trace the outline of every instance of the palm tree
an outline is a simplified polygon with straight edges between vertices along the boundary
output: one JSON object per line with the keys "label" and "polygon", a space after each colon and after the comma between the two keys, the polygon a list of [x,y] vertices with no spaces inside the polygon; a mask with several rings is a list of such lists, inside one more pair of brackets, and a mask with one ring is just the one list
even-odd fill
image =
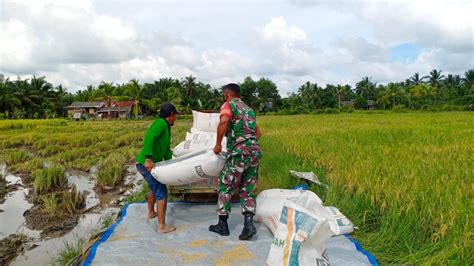
{"label": "palm tree", "polygon": [[356,82],[356,86],[355,91],[357,95],[361,95],[363,97],[367,100],[373,100],[375,97],[375,89],[377,85],[371,81],[369,77],[364,77],[362,80],[357,83]]}
{"label": "palm tree", "polygon": [[462,78],[462,81],[465,83],[467,83],[471,85],[474,85],[474,69],[471,69],[467,71],[464,74],[464,78]]}
{"label": "palm tree", "polygon": [[389,103],[390,105],[390,94],[389,90],[385,89],[381,89],[383,90],[379,90],[378,99],[377,98],[377,103],[382,105],[384,110],[386,107]]}
{"label": "palm tree", "polygon": [[182,83],[182,85],[186,92],[186,96],[191,99],[194,96],[196,84],[196,78],[192,76],[187,76],[189,77],[185,77]]}
{"label": "palm tree", "polygon": [[108,117],[110,120],[110,108],[112,105],[112,101],[115,91],[115,90],[114,86],[112,82],[107,82],[103,81],[99,86],[97,90],[93,92],[95,93],[94,94],[93,98],[97,100],[97,99],[101,99],[105,100],[106,106],[108,110]]}
{"label": "palm tree", "polygon": [[9,114],[15,109],[21,106],[21,100],[16,97],[11,88],[11,83],[8,78],[0,82],[0,112],[4,112]]}
{"label": "palm tree", "polygon": [[402,95],[402,91],[399,85],[395,83],[389,83],[386,87],[387,92],[390,99],[391,99],[392,107],[395,106],[396,106],[397,101],[396,100]]}
{"label": "palm tree", "polygon": [[425,75],[425,77],[421,77],[421,79],[419,73],[415,73],[412,77],[409,78],[411,79],[409,79],[412,84],[417,85],[421,84],[423,81],[423,80],[427,78]]}
{"label": "palm tree", "polygon": [[195,96],[196,90],[196,78],[192,76],[188,76],[187,78],[186,76],[182,82],[182,87],[184,90],[184,97],[185,103],[183,103],[188,105],[188,106],[192,103],[196,102],[197,100],[198,99],[194,99],[196,95]]}
{"label": "palm tree", "polygon": [[321,107],[321,103],[320,105],[321,100],[318,89],[318,86],[315,82],[314,84],[308,81],[304,84],[298,88],[298,92],[299,98],[300,96],[303,101],[303,103],[307,104],[309,109],[316,109]]}
{"label": "palm tree", "polygon": [[340,110],[341,106],[341,101],[342,97],[346,94],[347,88],[346,86],[338,85],[337,85],[334,92],[338,99],[338,105]]}
{"label": "palm tree", "polygon": [[140,103],[143,93],[143,86],[140,85],[138,80],[133,78],[130,82],[125,85],[124,92],[129,95],[133,97],[134,101],[133,113],[136,119],[141,112],[140,107]]}
{"label": "palm tree", "polygon": [[469,94],[474,93],[474,69],[470,69],[464,73],[464,78],[462,78],[462,81],[465,87],[467,87],[467,94]]}
{"label": "palm tree", "polygon": [[433,69],[430,73],[430,76],[428,76],[429,82],[432,87],[436,87],[437,88],[442,80],[446,77],[440,73],[442,73],[442,71],[440,70]]}

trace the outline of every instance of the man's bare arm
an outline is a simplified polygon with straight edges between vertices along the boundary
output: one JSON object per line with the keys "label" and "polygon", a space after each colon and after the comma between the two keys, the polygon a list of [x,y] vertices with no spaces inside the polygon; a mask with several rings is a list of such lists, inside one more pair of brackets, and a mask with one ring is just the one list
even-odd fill
{"label": "man's bare arm", "polygon": [[217,131],[217,135],[216,144],[214,150],[215,153],[218,154],[221,152],[222,148],[221,144],[222,142],[222,140],[228,128],[229,122],[229,117],[224,115],[222,117],[221,115],[220,121],[218,125]]}
{"label": "man's bare arm", "polygon": [[257,124],[255,129],[256,131],[256,136],[257,140],[260,139],[261,135],[261,131],[258,125]]}

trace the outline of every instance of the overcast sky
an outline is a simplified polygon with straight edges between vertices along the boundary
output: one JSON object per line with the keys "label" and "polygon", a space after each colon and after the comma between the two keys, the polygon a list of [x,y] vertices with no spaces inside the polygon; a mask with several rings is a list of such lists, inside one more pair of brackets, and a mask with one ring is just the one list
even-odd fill
{"label": "overcast sky", "polygon": [[137,77],[143,83],[166,77],[179,78],[192,75],[217,87],[229,82],[241,82],[246,76],[271,78],[277,85],[282,95],[295,90],[307,80],[323,86],[327,83],[348,83],[352,85],[363,77],[368,75],[374,82],[402,81],[417,72],[425,76],[432,68],[442,69],[444,73],[463,74],[466,70],[474,68],[474,0],[412,0],[408,1],[392,0],[379,1],[335,0],[228,1],[221,0],[209,1],[192,0],[182,1],[163,0],[159,1],[120,1],[104,0],[46,1],[38,0],[20,1],[0,0],[0,72],[9,77],[44,76],[55,85],[64,84],[72,93],[90,84],[98,85],[102,81],[121,83]]}

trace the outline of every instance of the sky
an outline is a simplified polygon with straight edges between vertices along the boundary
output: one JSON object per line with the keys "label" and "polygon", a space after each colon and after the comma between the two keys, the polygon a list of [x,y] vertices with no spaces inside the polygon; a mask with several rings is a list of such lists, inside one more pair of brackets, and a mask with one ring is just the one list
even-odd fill
{"label": "sky", "polygon": [[257,79],[263,77],[273,79],[283,97],[307,81],[323,85],[328,84],[354,84],[366,76],[378,84],[404,80],[417,72],[425,76],[433,69],[441,69],[445,73],[462,74],[474,66],[474,0],[323,0],[278,0],[274,1],[200,0],[140,0],[136,1],[116,0],[15,0],[0,0],[0,73],[12,79],[42,76],[55,85],[61,84],[74,93],[90,84],[97,85],[102,81],[123,83],[135,78],[142,82],[149,82],[165,77],[181,78],[191,75],[202,81],[218,87],[230,82],[241,82],[248,76]]}

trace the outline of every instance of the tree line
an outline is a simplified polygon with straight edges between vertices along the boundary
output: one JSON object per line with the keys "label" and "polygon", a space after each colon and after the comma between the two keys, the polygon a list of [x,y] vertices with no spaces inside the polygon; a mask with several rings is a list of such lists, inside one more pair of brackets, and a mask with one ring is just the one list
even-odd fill
{"label": "tree line", "polygon": [[[260,113],[299,114],[303,113],[349,111],[360,109],[463,110],[474,110],[474,69],[466,71],[463,75],[443,74],[441,70],[434,69],[426,77],[417,73],[403,81],[379,85],[368,77],[363,78],[353,87],[347,84],[328,84],[323,87],[309,81],[305,83],[285,97],[281,97],[275,83],[267,78],[254,79],[247,77],[240,83],[243,101]],[[163,102],[171,102],[184,112],[192,110],[218,110],[223,101],[221,89],[199,81],[193,75],[181,79],[161,78],[151,83],[141,83],[135,79],[123,84],[116,84],[104,81],[96,86],[90,85],[74,93],[69,92],[61,85],[55,86],[48,82],[45,77],[33,77],[29,79],[21,79],[11,80],[0,75],[0,118],[12,119],[29,118],[45,118],[66,117],[65,107],[75,101],[104,101],[108,106],[114,101],[134,101],[133,115],[154,116]]]}

